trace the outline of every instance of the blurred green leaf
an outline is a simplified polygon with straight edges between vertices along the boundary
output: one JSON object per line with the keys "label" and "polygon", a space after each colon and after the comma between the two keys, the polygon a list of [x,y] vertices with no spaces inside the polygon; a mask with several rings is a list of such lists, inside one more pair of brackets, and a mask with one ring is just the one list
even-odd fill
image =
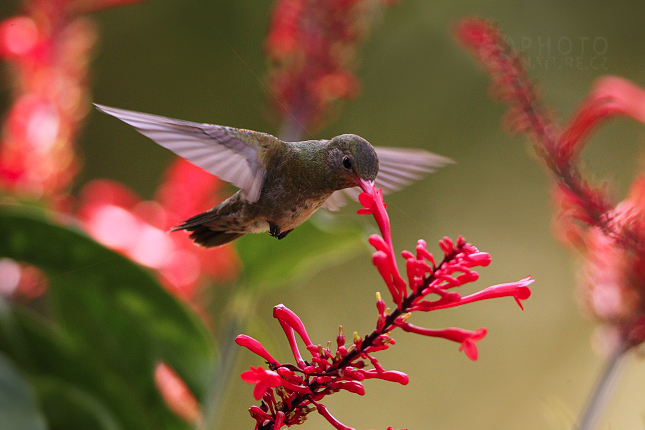
{"label": "blurred green leaf", "polygon": [[[149,272],[122,256],[106,248],[74,229],[60,226],[32,213],[5,209],[0,211],[0,256],[30,263],[44,270],[48,276],[50,291],[49,295],[52,320],[46,320],[27,309],[17,308],[11,317],[3,314],[0,349],[7,351],[31,373],[49,375],[67,381],[70,385],[59,388],[66,394],[88,391],[113,414],[123,428],[144,429],[172,429],[189,427],[168,410],[155,387],[153,375],[155,364],[160,361],[168,363],[186,382],[198,399],[204,397],[214,360],[214,344],[197,316],[162,288]],[[88,407],[85,411],[94,413],[103,409]],[[68,395],[65,403],[72,404],[74,399]],[[95,415],[96,420],[110,421]]]}
{"label": "blurred green leaf", "polygon": [[265,235],[253,234],[247,235],[239,239],[236,244],[236,248],[244,264],[245,280],[251,288],[261,289],[276,288],[287,285],[299,278],[312,275],[326,266],[330,266],[349,257],[360,250],[364,242],[363,235],[356,225],[347,223],[324,229],[317,227],[312,221],[308,221],[298,227],[283,240],[276,240]]}
{"label": "blurred green leaf", "polygon": [[45,377],[35,379],[35,385],[41,405],[48,419],[48,426],[49,430],[84,429],[107,430],[118,430],[122,429],[113,414],[108,410],[104,404],[87,391],[59,378]]}
{"label": "blurred green leaf", "polygon": [[4,354],[0,351],[0,414],[3,430],[44,430],[47,428],[41,412],[37,405],[31,388],[27,381],[23,378],[13,362]]}

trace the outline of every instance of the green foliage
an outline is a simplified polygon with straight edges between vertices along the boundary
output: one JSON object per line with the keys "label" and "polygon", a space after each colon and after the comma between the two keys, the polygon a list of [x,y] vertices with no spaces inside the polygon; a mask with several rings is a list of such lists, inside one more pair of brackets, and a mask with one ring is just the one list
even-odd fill
{"label": "green foliage", "polygon": [[[65,227],[35,214],[4,209],[0,211],[0,256],[32,264],[42,269],[47,275],[49,282],[45,311],[38,313],[24,307],[3,305],[0,309],[0,350],[8,357],[0,362],[0,374],[10,379],[0,384],[0,398],[10,396],[16,404],[14,411],[30,411],[31,421],[18,428],[38,429],[37,411],[26,382],[17,375],[24,375],[36,394],[38,401],[51,429],[180,429],[190,427],[167,409],[155,386],[153,376],[155,364],[160,361],[168,363],[186,382],[199,400],[205,395],[215,355],[213,341],[196,315],[170,295],[146,270],[124,257],[104,247],[73,228]],[[17,367],[19,372],[9,370]]]}
{"label": "green foliage", "polygon": [[268,239],[262,235],[246,235],[237,241],[236,248],[244,263],[244,274],[246,282],[253,288],[265,289],[282,287],[306,275],[310,276],[317,271],[324,267],[330,267],[335,263],[348,258],[350,254],[357,252],[364,241],[361,230],[350,224],[341,224],[328,229],[321,229],[310,221],[299,226],[283,240]]}
{"label": "green foliage", "polygon": [[45,430],[46,428],[44,421],[36,404],[32,390],[29,384],[23,377],[15,365],[5,354],[0,353],[0,417],[2,417],[2,428],[6,430]]}

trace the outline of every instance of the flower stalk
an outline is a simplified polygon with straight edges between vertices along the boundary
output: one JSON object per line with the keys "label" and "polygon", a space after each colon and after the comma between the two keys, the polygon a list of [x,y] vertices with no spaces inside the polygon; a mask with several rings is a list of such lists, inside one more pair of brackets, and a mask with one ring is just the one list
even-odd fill
{"label": "flower stalk", "polygon": [[[390,224],[382,196],[382,191],[370,183],[362,183],[359,199],[363,207],[357,213],[373,215],[382,235],[372,235],[368,240],[375,249],[372,260],[388,287],[395,309],[388,308],[380,293],[376,294],[377,319],[375,329],[364,337],[354,333],[351,345],[346,347],[346,339],[341,326],[336,339],[336,347],[333,351],[329,342],[326,347],[312,343],[303,323],[295,313],[282,304],[275,306],[273,314],[281,325],[290,345],[296,364],[282,364],[273,358],[258,341],[246,335],[239,335],[235,342],[262,357],[268,365],[268,369],[252,367],[241,375],[244,380],[255,385],[253,396],[263,404],[249,408],[258,430],[277,430],[285,425],[289,426],[302,423],[310,412],[317,411],[337,429],[352,430],[332,416],[322,402],[327,395],[343,390],[361,395],[366,392],[362,382],[368,379],[379,379],[406,385],[410,380],[404,372],[384,369],[374,354],[396,344],[390,333],[398,327],[404,331],[430,337],[437,337],[457,342],[468,358],[475,361],[478,357],[477,342],[484,338],[487,332],[485,328],[472,331],[458,328],[432,329],[416,326],[408,321],[415,311],[430,311],[498,297],[513,297],[519,303],[530,296],[528,285],[534,281],[526,278],[516,282],[494,286],[464,297],[452,290],[464,284],[477,280],[478,274],[471,269],[490,264],[490,256],[480,251],[460,237],[456,243],[446,237],[439,242],[445,257],[437,264],[421,239],[417,244],[416,255],[404,250],[402,254],[406,261],[407,283],[399,272],[392,244]],[[311,358],[305,361],[298,348],[296,335],[303,341]],[[439,296],[437,300],[427,300],[428,295]]]}

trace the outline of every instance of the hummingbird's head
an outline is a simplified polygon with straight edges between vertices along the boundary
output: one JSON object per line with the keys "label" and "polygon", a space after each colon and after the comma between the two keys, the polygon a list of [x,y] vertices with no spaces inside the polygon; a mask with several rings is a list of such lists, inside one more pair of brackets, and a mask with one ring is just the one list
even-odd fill
{"label": "hummingbird's head", "polygon": [[333,138],[330,143],[329,163],[333,170],[337,175],[339,189],[358,186],[360,182],[359,179],[370,182],[374,181],[379,169],[379,161],[376,152],[371,144],[366,140],[354,134],[343,134]]}

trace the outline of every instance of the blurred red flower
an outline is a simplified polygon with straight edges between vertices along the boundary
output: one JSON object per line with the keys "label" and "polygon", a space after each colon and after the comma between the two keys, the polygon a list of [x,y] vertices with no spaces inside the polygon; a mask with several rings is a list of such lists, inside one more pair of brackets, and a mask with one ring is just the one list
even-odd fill
{"label": "blurred red flower", "polygon": [[268,79],[268,86],[276,109],[283,121],[283,129],[280,135],[284,140],[299,140],[305,131],[312,133],[327,120],[335,101],[354,98],[360,90],[360,83],[354,72],[358,63],[357,52],[378,19],[383,6],[394,3],[393,1],[349,0],[278,0],[275,4],[270,21],[265,48],[271,64]]}
{"label": "blurred red flower", "polygon": [[185,421],[195,424],[201,424],[202,420],[201,408],[199,403],[186,384],[168,364],[161,362],[155,366],[154,377],[156,386],[170,410]]}
{"label": "blurred red flower", "polygon": [[557,238],[583,252],[584,269],[580,278],[580,301],[584,309],[603,322],[625,350],[645,342],[645,178],[643,174],[633,182],[628,199],[616,204],[606,185],[597,186],[585,178],[580,157],[595,127],[620,114],[645,124],[645,90],[625,79],[613,76],[605,76],[598,79],[578,108],[564,126],[557,124],[547,108],[543,106],[533,83],[529,78],[520,55],[505,42],[502,32],[494,25],[484,19],[466,19],[457,26],[457,37],[472,52],[491,76],[493,91],[511,107],[506,118],[511,131],[528,134],[535,142],[536,150],[555,179],[553,192],[559,211],[555,226]]}
{"label": "blurred red flower", "polygon": [[79,161],[75,153],[74,142],[90,106],[88,94],[89,63],[97,35],[94,23],[83,14],[141,0],[30,0],[24,2],[25,15],[10,18],[0,22],[0,57],[6,61],[9,67],[13,93],[13,105],[8,112],[0,139],[0,189],[12,194],[35,199],[42,199],[56,207],[79,169]]}
{"label": "blurred red flower", "polygon": [[217,178],[184,160],[178,158],[169,168],[154,200],[143,201],[129,189],[115,182],[104,180],[97,180],[85,185],[81,194],[78,216],[91,236],[101,243],[156,271],[164,285],[172,292],[187,299],[193,298],[199,284],[206,278],[221,282],[228,282],[235,279],[240,268],[240,262],[231,245],[208,249],[196,247],[184,232],[168,234],[168,230],[189,216],[212,207],[217,201],[214,197],[224,184]]}

